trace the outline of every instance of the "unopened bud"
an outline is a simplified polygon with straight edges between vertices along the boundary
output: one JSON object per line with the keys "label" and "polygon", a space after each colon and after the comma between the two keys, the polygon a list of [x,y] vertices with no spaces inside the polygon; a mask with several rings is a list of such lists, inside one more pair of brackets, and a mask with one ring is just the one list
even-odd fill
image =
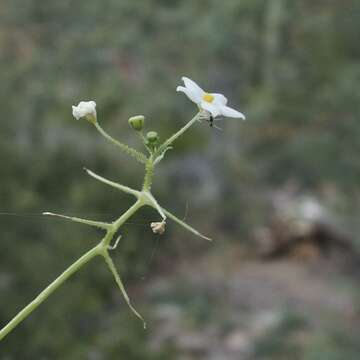
{"label": "unopened bud", "polygon": [[128,121],[130,126],[135,130],[137,131],[141,131],[143,128],[145,120],[145,117],[142,115],[138,115],[136,116],[130,117]]}
{"label": "unopened bud", "polygon": [[97,119],[96,108],[96,103],[93,101],[82,101],[76,106],[72,106],[72,112],[74,117],[78,120],[81,118],[85,118],[88,121],[92,123],[96,123]]}
{"label": "unopened bud", "polygon": [[146,137],[149,143],[154,144],[155,144],[159,141],[159,137],[157,133],[158,132],[152,131],[151,131],[147,133]]}

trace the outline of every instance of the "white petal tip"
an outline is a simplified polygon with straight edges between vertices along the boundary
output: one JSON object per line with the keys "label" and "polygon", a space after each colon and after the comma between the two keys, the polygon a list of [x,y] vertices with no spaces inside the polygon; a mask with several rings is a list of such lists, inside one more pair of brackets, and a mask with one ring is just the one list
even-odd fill
{"label": "white petal tip", "polygon": [[227,106],[223,106],[221,109],[221,113],[224,117],[233,118],[239,118],[245,120],[245,115],[242,113],[234,109]]}

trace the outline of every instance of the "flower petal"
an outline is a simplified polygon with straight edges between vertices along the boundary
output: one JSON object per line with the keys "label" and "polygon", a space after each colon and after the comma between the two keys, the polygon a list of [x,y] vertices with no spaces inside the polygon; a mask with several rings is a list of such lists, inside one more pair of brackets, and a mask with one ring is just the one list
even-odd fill
{"label": "flower petal", "polygon": [[79,120],[81,116],[80,115],[76,106],[72,106],[72,113],[75,119],[78,120]]}
{"label": "flower petal", "polygon": [[192,91],[193,93],[201,99],[202,97],[205,93],[205,91],[192,80],[186,77],[182,77],[182,79],[185,85],[185,87]]}
{"label": "flower petal", "polygon": [[185,93],[190,100],[197,104],[199,104],[201,101],[201,95],[200,97],[196,94],[194,94],[194,92],[188,88],[182,86],[178,86],[176,89],[177,92],[181,92]]}
{"label": "flower petal", "polygon": [[90,116],[96,119],[96,103],[93,101],[82,101],[76,106],[72,106],[72,112],[74,117],[78,120],[83,117]]}
{"label": "flower petal", "polygon": [[224,95],[216,93],[213,93],[210,95],[214,96],[214,102],[217,104],[222,105],[226,105],[228,101],[228,100]]}
{"label": "flower petal", "polygon": [[227,106],[222,106],[220,109],[221,114],[226,117],[236,118],[240,118],[244,120],[245,120],[245,115],[238,111]]}
{"label": "flower petal", "polygon": [[202,101],[200,105],[201,108],[209,112],[214,117],[215,117],[221,114],[219,107],[212,103],[206,102],[207,101]]}

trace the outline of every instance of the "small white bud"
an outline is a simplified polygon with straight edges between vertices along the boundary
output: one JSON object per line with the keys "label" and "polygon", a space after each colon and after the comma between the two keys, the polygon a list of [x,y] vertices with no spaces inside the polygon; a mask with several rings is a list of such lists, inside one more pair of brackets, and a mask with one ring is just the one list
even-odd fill
{"label": "small white bud", "polygon": [[94,123],[97,121],[96,107],[96,105],[95,101],[82,101],[76,106],[72,106],[72,113],[75,119],[79,120],[81,118],[87,118],[85,119],[91,122]]}

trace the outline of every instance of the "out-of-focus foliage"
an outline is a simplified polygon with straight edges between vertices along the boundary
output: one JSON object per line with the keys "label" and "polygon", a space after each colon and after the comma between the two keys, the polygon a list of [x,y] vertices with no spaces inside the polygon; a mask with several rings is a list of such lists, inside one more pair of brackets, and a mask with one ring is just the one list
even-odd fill
{"label": "out-of-focus foliage", "polygon": [[[217,234],[221,238],[244,239],[253,226],[262,219],[265,209],[259,194],[294,180],[303,188],[318,191],[331,188],[344,199],[358,200],[360,169],[358,155],[360,148],[360,50],[358,36],[360,29],[360,2],[356,1],[226,0],[166,0],[40,1],[3,0],[0,6],[0,225],[0,323],[4,324],[44,286],[99,238],[100,234],[83,226],[35,216],[45,210],[105,219],[114,218],[129,205],[131,200],[85,176],[82,165],[95,170],[104,176],[135,186],[141,184],[141,169],[106,143],[86,122],[72,120],[71,105],[81,100],[93,99],[97,101],[99,121],[114,135],[136,146],[138,141],[127,125],[128,117],[139,113],[146,114],[148,129],[158,130],[162,139],[185,123],[195,110],[185,97],[176,93],[175,88],[183,74],[193,78],[207,89],[225,93],[229,98],[229,102],[247,115],[248,123],[227,119],[219,123],[223,131],[212,130],[204,124],[197,126],[179,141],[158,170],[153,189],[162,201],[181,214],[189,202],[188,220],[205,232]],[[68,283],[1,344],[0,357],[11,359],[112,359],[124,354],[126,359],[152,359],[148,349],[143,348],[145,333],[123,304],[105,267],[99,262],[90,265]],[[141,285],[143,273],[149,276],[149,264],[156,240],[147,224],[157,215],[149,212],[129,225],[115,258],[127,284]],[[173,256],[176,250],[185,256],[201,248],[202,244],[171,226],[167,238],[180,237],[177,250],[170,241],[161,242],[158,256]],[[154,353],[153,359],[170,359],[172,349]],[[359,214],[355,203],[345,203],[348,213]],[[169,188],[176,188],[177,201],[169,201]],[[134,302],[141,297],[133,289]],[[15,213],[22,216],[6,216],[4,212]]]}

